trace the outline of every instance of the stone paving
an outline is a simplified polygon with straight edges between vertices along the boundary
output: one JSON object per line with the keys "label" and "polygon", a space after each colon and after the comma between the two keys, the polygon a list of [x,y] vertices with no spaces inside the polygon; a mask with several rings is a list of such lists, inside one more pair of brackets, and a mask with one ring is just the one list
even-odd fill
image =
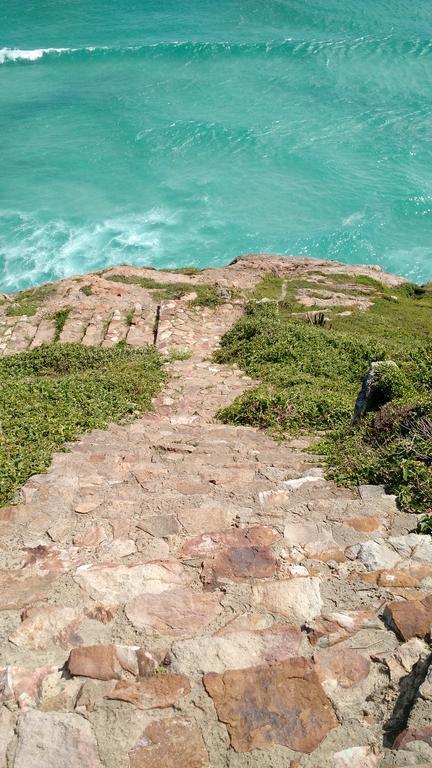
{"label": "stone paving", "polygon": [[[417,518],[402,514],[381,487],[339,488],[325,479],[318,457],[306,451],[310,444],[305,438],[279,443],[257,430],[219,424],[213,414],[253,383],[241,371],[212,363],[209,359],[221,336],[242,312],[241,302],[227,303],[215,309],[192,310],[186,300],[161,304],[157,343],[162,353],[188,348],[190,357],[169,362],[170,380],[154,403],[155,411],[131,424],[87,433],[66,452],[55,454],[47,474],[32,477],[20,492],[17,503],[0,510],[0,624],[1,646],[0,690],[0,768],[362,768],[432,767],[432,670],[429,640],[432,617],[432,538],[412,533]],[[154,330],[151,302],[135,296],[135,287],[121,286],[120,302],[136,302],[135,323],[119,325],[124,309],[113,309],[103,339],[93,312],[71,314],[62,338],[92,343],[120,340],[126,326],[137,344],[148,343]],[[15,350],[32,334],[14,335]]]}

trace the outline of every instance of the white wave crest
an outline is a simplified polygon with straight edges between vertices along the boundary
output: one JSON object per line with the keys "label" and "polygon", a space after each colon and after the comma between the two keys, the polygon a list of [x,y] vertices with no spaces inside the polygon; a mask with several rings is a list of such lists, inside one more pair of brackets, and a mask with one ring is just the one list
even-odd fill
{"label": "white wave crest", "polygon": [[44,55],[55,54],[72,53],[81,51],[93,52],[97,50],[106,50],[105,45],[98,48],[94,46],[88,46],[84,48],[53,47],[34,49],[0,48],[0,64],[4,64],[5,62],[26,61],[32,62],[42,58]]}

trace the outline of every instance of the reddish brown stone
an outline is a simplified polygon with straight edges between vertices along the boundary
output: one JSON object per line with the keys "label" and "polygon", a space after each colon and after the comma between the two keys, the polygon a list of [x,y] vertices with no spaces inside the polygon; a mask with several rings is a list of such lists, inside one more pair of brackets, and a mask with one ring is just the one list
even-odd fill
{"label": "reddish brown stone", "polygon": [[307,626],[309,630],[308,636],[311,643],[320,647],[326,647],[334,645],[342,641],[355,634],[362,629],[382,629],[383,626],[377,615],[376,611],[363,609],[355,611],[336,611],[323,615]]}
{"label": "reddish brown stone", "polygon": [[208,673],[203,680],[207,691],[214,701],[219,719],[227,724],[233,748],[238,752],[246,752],[255,749],[268,749],[274,744],[285,745],[296,751],[310,753],[318,746],[332,728],[337,727],[338,721],[324,692],[311,662],[305,658],[297,657],[282,662],[240,670],[229,670],[222,674]]}
{"label": "reddish brown stone", "polygon": [[21,625],[9,635],[9,640],[19,647],[46,650],[50,644],[62,643],[63,638],[73,632],[82,617],[78,610],[73,608],[47,605],[30,606],[23,612]]}
{"label": "reddish brown stone", "polygon": [[205,768],[209,765],[208,756],[201,734],[196,724],[190,721],[175,717],[166,719],[154,721],[147,727],[135,746],[129,754],[130,768],[180,768]]}
{"label": "reddish brown stone", "polygon": [[189,694],[191,689],[188,678],[185,675],[165,673],[165,674],[154,675],[141,681],[119,681],[107,698],[128,702],[141,709],[149,709],[157,707],[162,708],[168,707],[173,705],[181,698]]}
{"label": "reddish brown stone", "polygon": [[42,545],[24,549],[25,555],[22,564],[23,569],[31,567],[35,572],[43,574],[46,573],[61,573],[70,569],[76,560],[73,553],[53,547]]}
{"label": "reddish brown stone", "polygon": [[355,578],[360,578],[364,582],[387,588],[400,587],[418,588],[419,584],[418,580],[407,570],[386,569],[360,574],[354,574]]}
{"label": "reddish brown stone", "polygon": [[427,597],[421,601],[417,600],[395,601],[387,604],[384,611],[384,617],[399,637],[403,640],[408,640],[414,637],[424,638],[430,631],[432,620],[432,601]]}
{"label": "reddish brown stone", "polygon": [[20,570],[11,570],[0,570],[0,610],[19,609],[24,607],[36,601],[41,600],[47,597],[49,587],[56,575],[51,573],[46,573],[42,575],[35,575],[28,571]]}
{"label": "reddish brown stone", "polygon": [[275,528],[263,526],[252,526],[243,528],[230,528],[221,531],[210,533],[205,533],[190,540],[183,546],[182,551],[183,556],[189,558],[196,558],[209,556],[214,554],[220,550],[233,547],[241,548],[254,547],[266,547],[270,546],[283,537]]}
{"label": "reddish brown stone", "polygon": [[38,705],[41,693],[43,681],[47,676],[59,670],[56,666],[45,666],[32,669],[14,666],[11,666],[0,669],[0,705],[14,700],[22,710],[24,710]]}
{"label": "reddish brown stone", "polygon": [[203,578],[205,582],[210,582],[213,577],[216,581],[219,579],[238,580],[254,578],[269,578],[273,576],[276,570],[277,564],[277,560],[273,552],[270,547],[255,547],[233,547],[216,552],[213,556],[204,562]]}
{"label": "reddish brown stone", "polygon": [[106,534],[104,528],[101,526],[94,526],[75,535],[73,540],[74,546],[85,548],[93,548],[99,546],[106,538]]}
{"label": "reddish brown stone", "polygon": [[110,520],[111,525],[114,539],[129,539],[130,523],[129,519],[125,518],[115,518]]}
{"label": "reddish brown stone", "polygon": [[372,532],[378,530],[381,526],[381,522],[378,518],[374,517],[360,517],[346,520],[343,524],[347,526],[351,527],[357,531],[362,532]]}
{"label": "reddish brown stone", "polygon": [[427,744],[432,748],[432,725],[427,726],[416,728],[408,728],[401,732],[395,740],[393,747],[395,749],[404,749],[410,742],[417,741],[425,742]]}
{"label": "reddish brown stone", "polygon": [[190,637],[197,631],[211,623],[222,609],[216,594],[198,593],[186,588],[179,588],[155,594],[144,594],[126,604],[126,615],[135,627],[139,629],[154,628],[159,634],[182,637]]}
{"label": "reddish brown stone", "polygon": [[370,660],[350,648],[331,648],[322,650],[314,656],[318,677],[322,683],[336,683],[343,688],[350,688],[365,679],[369,673],[370,667]]}
{"label": "reddish brown stone", "polygon": [[111,645],[103,645],[98,645],[75,648],[71,651],[68,662],[69,671],[71,675],[88,677],[103,680],[107,680],[120,679],[122,669],[119,661],[117,657],[115,646]]}

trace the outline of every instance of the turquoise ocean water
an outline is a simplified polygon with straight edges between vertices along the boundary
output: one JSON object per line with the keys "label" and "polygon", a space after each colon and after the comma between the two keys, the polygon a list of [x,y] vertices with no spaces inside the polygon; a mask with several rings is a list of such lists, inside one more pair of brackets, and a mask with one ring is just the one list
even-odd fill
{"label": "turquoise ocean water", "polygon": [[428,0],[131,0],[0,0],[0,291],[12,290],[119,262],[156,266],[221,265],[244,252],[265,252],[333,258],[348,262],[375,263],[420,282],[432,278],[432,5]]}

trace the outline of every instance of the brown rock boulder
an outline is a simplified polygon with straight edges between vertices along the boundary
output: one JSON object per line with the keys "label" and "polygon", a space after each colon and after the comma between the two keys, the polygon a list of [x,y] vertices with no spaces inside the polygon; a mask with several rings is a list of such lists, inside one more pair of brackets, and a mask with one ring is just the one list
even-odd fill
{"label": "brown rock boulder", "polygon": [[384,611],[384,617],[386,621],[401,639],[406,641],[414,637],[425,638],[430,632],[432,621],[432,596],[429,596],[422,600],[408,600],[394,601],[387,604]]}
{"label": "brown rock boulder", "polygon": [[222,674],[208,673],[203,679],[206,690],[213,699],[219,719],[227,724],[233,748],[238,752],[246,752],[256,749],[268,749],[275,744],[285,745],[298,752],[310,753],[318,746],[332,728],[336,727],[338,722],[333,710],[322,688],[311,661],[298,657],[281,662],[240,670],[227,671]]}

